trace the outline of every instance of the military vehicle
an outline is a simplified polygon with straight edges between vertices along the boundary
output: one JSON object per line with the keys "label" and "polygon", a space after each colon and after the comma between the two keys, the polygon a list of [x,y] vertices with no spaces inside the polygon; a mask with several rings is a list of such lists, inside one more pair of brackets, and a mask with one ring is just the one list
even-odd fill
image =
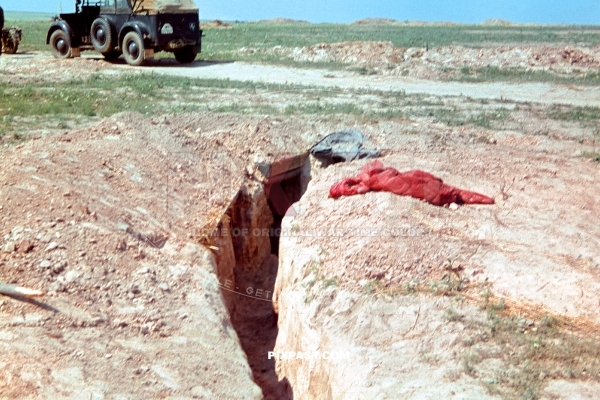
{"label": "military vehicle", "polygon": [[19,43],[21,39],[22,35],[22,30],[18,28],[14,27],[4,28],[1,31],[1,39],[2,53],[13,54],[17,53]]}
{"label": "military vehicle", "polygon": [[201,49],[202,30],[199,25],[198,9],[192,0],[102,0],[94,2],[87,0],[76,0],[75,13],[60,14],[59,18],[52,23],[47,34],[46,43],[50,45],[53,56],[61,59],[79,56],[81,51],[94,50],[102,54],[108,60],[116,59],[122,54],[128,64],[137,66],[142,65],[144,61],[152,58],[156,52],[164,51],[173,52],[176,59],[181,63],[192,63]]}

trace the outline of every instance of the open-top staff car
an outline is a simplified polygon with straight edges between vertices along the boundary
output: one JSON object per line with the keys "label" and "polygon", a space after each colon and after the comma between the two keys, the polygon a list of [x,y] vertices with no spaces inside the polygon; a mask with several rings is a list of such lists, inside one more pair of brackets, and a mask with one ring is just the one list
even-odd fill
{"label": "open-top staff car", "polygon": [[60,14],[59,18],[51,24],[46,41],[50,46],[55,58],[69,58],[79,56],[82,50],[95,50],[103,54],[106,59],[116,59],[122,54],[127,63],[133,65],[141,65],[145,60],[153,57],[155,52],[164,51],[173,52],[177,60],[182,63],[191,63],[201,50],[202,31],[199,26],[198,9],[192,0],[102,0],[94,2],[87,0],[76,0],[75,13]]}

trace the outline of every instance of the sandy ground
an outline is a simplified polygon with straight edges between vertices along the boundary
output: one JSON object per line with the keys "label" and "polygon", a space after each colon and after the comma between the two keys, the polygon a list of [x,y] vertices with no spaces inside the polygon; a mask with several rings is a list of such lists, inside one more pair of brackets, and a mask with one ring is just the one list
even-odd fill
{"label": "sandy ground", "polygon": [[[567,316],[572,327],[590,334],[600,323],[597,313],[598,259],[598,163],[583,155],[596,151],[597,133],[574,124],[566,125],[523,111],[518,126],[490,129],[472,126],[453,127],[416,120],[365,121],[322,117],[292,118],[209,113],[146,117],[135,114],[120,114],[87,128],[4,146],[0,150],[0,280],[45,290],[50,294],[45,304],[0,299],[0,348],[19,363],[0,362],[0,389],[12,397],[65,398],[87,386],[89,397],[127,395],[211,398],[210,392],[243,399],[244,393],[229,393],[236,376],[243,376],[245,393],[256,394],[236,336],[228,322],[224,306],[204,284],[219,277],[219,253],[215,252],[217,265],[203,263],[198,273],[183,251],[189,243],[211,245],[201,237],[204,228],[218,223],[244,181],[253,179],[257,161],[272,159],[285,152],[301,152],[329,132],[350,126],[364,131],[374,147],[385,149],[384,162],[401,170],[420,168],[436,174],[451,184],[487,193],[498,200],[493,207],[436,208],[408,199],[375,193],[334,201],[325,195],[331,182],[355,174],[363,162],[312,170],[314,182],[301,202],[301,211],[293,224],[301,227],[384,227],[388,220],[403,235],[343,237],[325,241],[319,237],[298,238],[300,248],[323,248],[319,278],[336,280],[340,288],[358,294],[365,282],[376,279],[390,289],[414,280],[442,279],[449,259],[456,261],[473,284],[488,283],[495,293],[553,314]],[[460,83],[389,74],[363,75],[355,72],[288,68],[242,63],[208,63],[199,61],[189,66],[157,60],[142,68],[104,62],[92,53],[76,60],[54,60],[46,53],[0,57],[0,81],[17,83],[65,81],[94,75],[147,72],[201,78],[253,81],[271,85],[286,84],[385,90],[519,102],[600,106],[600,88],[550,84]],[[204,360],[200,350],[188,355],[184,345],[204,326],[210,327],[203,346],[221,343],[224,355]],[[305,293],[290,284],[279,290],[303,303]],[[348,335],[364,336],[359,327],[346,324]],[[128,374],[111,379],[110,368],[124,368]],[[51,368],[42,371],[36,355],[49,359]],[[430,320],[439,325],[445,302]],[[293,320],[284,321],[288,338],[292,336]],[[469,381],[477,395],[486,392],[475,382]],[[201,307],[208,314],[196,315],[193,307]],[[427,363],[413,375],[427,374]],[[210,372],[197,375],[196,366]],[[318,291],[318,299],[332,293]],[[197,364],[181,366],[190,358]],[[458,362],[448,355],[447,364]],[[252,343],[252,331],[244,333]],[[534,133],[542,126],[546,134]]]}

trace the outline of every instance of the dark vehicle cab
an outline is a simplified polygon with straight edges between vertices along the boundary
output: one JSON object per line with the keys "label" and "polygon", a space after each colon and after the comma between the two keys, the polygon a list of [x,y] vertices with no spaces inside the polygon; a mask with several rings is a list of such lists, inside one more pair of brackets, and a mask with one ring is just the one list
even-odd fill
{"label": "dark vehicle cab", "polygon": [[117,59],[122,53],[127,63],[140,66],[145,60],[153,57],[155,52],[164,51],[173,52],[177,60],[182,63],[191,63],[201,50],[202,31],[199,26],[198,10],[193,0],[103,0],[95,2],[77,0],[75,13],[60,14],[60,18],[52,23],[47,35],[47,44],[50,44],[53,55],[57,58],[66,58],[77,57],[83,50],[94,50],[103,54],[106,59]]}

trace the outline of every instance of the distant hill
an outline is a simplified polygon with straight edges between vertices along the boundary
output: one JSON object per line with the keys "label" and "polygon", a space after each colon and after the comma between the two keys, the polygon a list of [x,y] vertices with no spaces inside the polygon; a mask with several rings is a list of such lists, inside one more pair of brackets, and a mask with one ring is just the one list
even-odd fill
{"label": "distant hill", "polygon": [[9,23],[12,21],[36,21],[34,20],[43,21],[50,21],[52,17],[58,14],[49,13],[33,12],[23,12],[11,11],[5,10],[5,20]]}

